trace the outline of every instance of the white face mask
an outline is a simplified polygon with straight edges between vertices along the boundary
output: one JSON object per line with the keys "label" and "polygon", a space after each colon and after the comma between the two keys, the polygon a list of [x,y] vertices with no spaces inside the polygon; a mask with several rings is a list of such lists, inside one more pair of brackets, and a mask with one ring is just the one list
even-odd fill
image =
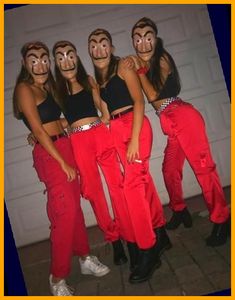
{"label": "white face mask", "polygon": [[89,39],[89,55],[91,56],[93,64],[98,68],[106,67],[109,64],[113,48],[107,36],[103,33],[93,34]]}
{"label": "white face mask", "polygon": [[25,66],[28,71],[33,78],[35,83],[38,83],[43,84],[47,81],[49,73],[50,67],[50,60],[48,54],[44,48],[41,48],[37,49],[30,49],[27,53],[25,59]]}
{"label": "white face mask", "polygon": [[77,66],[78,62],[77,55],[75,50],[72,46],[68,45],[64,47],[57,46],[55,53],[55,60],[56,64],[60,71],[63,77],[67,78],[65,79],[70,79],[76,76],[77,72]]}
{"label": "white face mask", "polygon": [[134,30],[132,39],[134,48],[135,48],[136,53],[141,59],[145,61],[149,61],[153,55],[155,50],[157,39],[156,35],[154,31],[151,26],[146,25],[146,26],[142,28],[138,27]]}

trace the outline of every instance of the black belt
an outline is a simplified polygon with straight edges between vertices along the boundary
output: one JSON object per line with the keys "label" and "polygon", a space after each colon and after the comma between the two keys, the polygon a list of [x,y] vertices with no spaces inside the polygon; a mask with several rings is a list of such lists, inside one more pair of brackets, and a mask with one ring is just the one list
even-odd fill
{"label": "black belt", "polygon": [[[51,140],[54,142],[63,137],[67,137],[67,133],[66,132],[62,132],[64,133],[61,133],[57,135],[50,136]],[[38,141],[37,140],[36,144],[40,143]]]}
{"label": "black belt", "polygon": [[133,111],[133,107],[131,107],[121,112],[114,115],[111,115],[111,119],[115,119],[121,117],[123,115],[124,115],[129,112]]}

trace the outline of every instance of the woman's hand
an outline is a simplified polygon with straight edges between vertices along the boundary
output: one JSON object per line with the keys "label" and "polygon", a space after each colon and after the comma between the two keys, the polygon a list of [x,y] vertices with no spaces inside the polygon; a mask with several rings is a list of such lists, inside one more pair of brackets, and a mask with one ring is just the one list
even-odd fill
{"label": "woman's hand", "polygon": [[77,171],[72,167],[70,166],[65,162],[61,163],[61,166],[62,170],[66,173],[67,177],[67,181],[71,182],[72,181],[76,178]]}
{"label": "woman's hand", "polygon": [[106,125],[108,125],[110,120],[109,119],[109,118],[102,116],[100,118],[101,122],[105,124]]}
{"label": "woman's hand", "polygon": [[127,151],[127,161],[130,163],[132,163],[139,159],[139,143],[137,139],[131,139],[128,146]]}
{"label": "woman's hand", "polygon": [[141,68],[144,67],[144,62],[143,64],[142,60],[141,60],[136,56],[132,55],[128,57],[132,60],[132,63],[133,61],[135,71],[136,71]]}
{"label": "woman's hand", "polygon": [[35,136],[34,137],[33,133],[29,133],[31,134],[28,134],[27,139],[28,143],[30,146],[34,146],[37,142],[37,140]]}
{"label": "woman's hand", "polygon": [[128,56],[123,58],[120,60],[124,62],[123,63],[124,68],[130,69],[134,69],[135,68],[135,64],[134,61],[131,56]]}

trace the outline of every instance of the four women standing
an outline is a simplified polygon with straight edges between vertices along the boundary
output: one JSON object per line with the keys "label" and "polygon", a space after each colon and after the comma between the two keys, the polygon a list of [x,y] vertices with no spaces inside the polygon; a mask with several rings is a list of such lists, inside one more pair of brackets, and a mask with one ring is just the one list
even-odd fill
{"label": "four women standing", "polygon": [[[70,289],[64,281],[69,272],[72,253],[79,255],[82,273],[102,276],[108,273],[109,269],[98,261],[96,257],[90,256],[84,220],[80,205],[80,192],[76,168],[78,168],[81,181],[81,193],[84,198],[89,199],[100,227],[104,232],[106,240],[112,242],[114,253],[114,263],[118,265],[127,262],[121,239],[126,241],[130,256],[130,283],[137,283],[149,279],[156,268],[161,265],[160,255],[172,246],[165,230],[165,220],[161,203],[149,171],[149,162],[152,144],[152,130],[148,119],[144,114],[144,100],[141,87],[159,116],[163,132],[168,136],[168,140],[163,163],[163,174],[173,213],[171,220],[166,225],[167,229],[176,229],[182,222],[185,227],[192,227],[192,221],[183,199],[182,186],[182,171],[185,158],[189,161],[200,185],[210,213],[210,218],[214,225],[211,235],[207,239],[207,246],[217,246],[225,243],[228,236],[230,223],[229,212],[210,149],[202,116],[192,105],[181,100],[178,96],[180,89],[179,75],[174,61],[163,45],[154,22],[147,18],[143,18],[134,25],[132,32],[133,43],[137,56],[132,56],[136,70],[129,68],[124,61],[113,55],[112,37],[109,32],[103,29],[96,29],[89,35],[88,42],[89,54],[93,62],[97,84],[92,77],[88,76],[78,56],[76,48],[70,41],[58,41],[53,48],[57,89],[51,73],[48,47],[41,42],[29,43],[22,48],[23,64],[14,93],[14,113],[17,118],[22,119],[38,140],[33,151],[34,165],[40,179],[47,186],[48,198],[47,210],[51,225],[52,256],[50,282],[52,295],[73,295]],[[114,216],[114,221],[110,215],[101,180],[99,167],[102,171],[110,194]],[[63,127],[70,126],[70,139],[66,136]],[[67,121],[60,121],[61,108]],[[103,115],[98,116],[97,107]],[[119,163],[124,167],[122,174]],[[103,123],[109,123],[109,128]]]}

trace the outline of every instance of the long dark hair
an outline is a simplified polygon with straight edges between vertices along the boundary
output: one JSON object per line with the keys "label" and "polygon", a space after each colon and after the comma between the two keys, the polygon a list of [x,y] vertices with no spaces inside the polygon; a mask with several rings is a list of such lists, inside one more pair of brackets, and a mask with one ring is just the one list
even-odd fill
{"label": "long dark hair", "polygon": [[[108,81],[113,74],[117,69],[118,63],[120,59],[118,56],[113,56],[115,55],[111,54],[111,57],[107,72],[104,76],[101,72],[94,64],[94,70],[95,76],[97,83],[101,85],[105,83],[104,82]],[[93,31],[90,34],[88,38],[88,43],[89,45],[90,37],[93,35],[97,35],[102,34],[106,35],[106,36],[110,42],[111,46],[113,47],[111,34],[106,30],[101,28],[98,28]]]}
{"label": "long dark hair", "polygon": [[173,77],[173,79],[176,83],[178,91],[179,94],[181,87],[181,86],[179,74],[175,63],[171,55],[167,52],[165,48],[164,49],[163,40],[159,37],[157,36],[158,34],[158,30],[156,24],[150,19],[146,17],[142,18],[136,22],[132,29],[132,36],[133,38],[134,30],[137,28],[145,28],[143,27],[147,26],[151,27],[154,30],[156,37],[157,41],[155,50],[153,55],[150,61],[150,68],[148,74],[147,72],[147,76],[157,91],[160,91],[163,85],[161,73],[160,63],[160,59],[165,56],[166,56],[169,61],[171,69],[171,73]]}
{"label": "long dark hair", "polygon": [[[60,71],[58,67],[55,62],[55,75],[57,87],[60,96],[59,98],[62,108],[64,108],[64,104],[66,100],[66,98],[71,90],[71,88],[69,82],[62,76]],[[88,80],[88,75],[78,55],[77,54],[77,59],[78,61],[77,66],[77,70],[76,79],[79,83],[86,91],[91,92],[91,87]],[[54,44],[52,52],[55,59],[56,50],[58,47],[62,47],[71,46],[77,53],[77,50],[74,44],[69,41],[66,41],[62,40],[64,41],[59,41]]]}
{"label": "long dark hair", "polygon": [[[23,82],[32,85],[34,82],[33,78],[28,71],[24,65],[25,64],[22,64],[21,69],[17,77],[15,86],[13,94],[13,111],[15,118],[20,119],[21,119],[21,114],[18,106],[16,94],[16,90],[18,85]],[[34,42],[29,42],[23,45],[21,49],[21,55],[24,61],[29,50],[35,49],[37,50],[41,48],[43,48],[49,56],[49,51],[48,47],[42,42],[40,41],[32,41]],[[58,93],[57,93],[55,81],[52,74],[50,68],[47,82],[46,83],[47,90],[51,93],[56,101],[58,101]]]}

